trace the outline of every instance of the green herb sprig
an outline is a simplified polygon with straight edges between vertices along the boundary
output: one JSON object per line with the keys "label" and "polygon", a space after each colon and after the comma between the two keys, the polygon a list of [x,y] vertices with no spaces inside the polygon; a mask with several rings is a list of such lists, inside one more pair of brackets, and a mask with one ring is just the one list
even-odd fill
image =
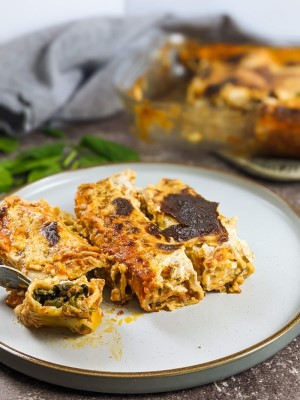
{"label": "green herb sprig", "polygon": [[0,151],[1,151],[5,153],[11,153],[15,151],[18,148],[19,144],[17,140],[9,137],[4,136],[0,136]]}
{"label": "green herb sprig", "polygon": [[[78,144],[72,144],[65,140],[65,132],[56,129],[48,128],[46,134],[53,137],[59,141],[45,145],[32,147],[28,149],[18,152],[14,158],[4,160],[0,162],[0,193],[4,193],[26,183],[30,183],[53,174],[66,170],[72,170],[84,167],[89,167],[104,164],[111,162],[118,162],[139,161],[139,154],[134,150],[115,142],[103,138],[98,136],[87,135],[83,136]],[[13,139],[0,137],[0,151],[8,153],[14,151],[18,148],[18,142]]]}

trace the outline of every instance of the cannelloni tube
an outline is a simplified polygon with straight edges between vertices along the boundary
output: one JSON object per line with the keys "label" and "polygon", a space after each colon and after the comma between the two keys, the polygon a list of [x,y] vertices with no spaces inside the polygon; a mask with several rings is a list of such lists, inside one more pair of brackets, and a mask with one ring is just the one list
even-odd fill
{"label": "cannelloni tube", "polygon": [[100,279],[92,279],[88,281],[85,276],[72,281],[62,281],[57,278],[47,278],[43,280],[34,280],[30,285],[26,293],[24,301],[15,308],[15,312],[23,324],[28,327],[40,328],[41,327],[65,327],[75,333],[86,334],[93,332],[101,322],[102,316],[102,312],[99,307],[102,300],[102,291],[104,284],[104,280]]}
{"label": "cannelloni tube", "polygon": [[218,212],[218,203],[208,201],[193,189],[179,180],[162,179],[157,185],[150,185],[140,192],[140,199],[145,212],[157,226],[160,233],[173,243],[183,245],[197,272],[199,282],[206,291],[232,292],[239,292],[244,279],[254,272],[253,255],[248,245],[245,241],[238,238],[236,227],[236,218],[228,219]]}
{"label": "cannelloni tube", "polygon": [[137,297],[142,308],[147,311],[157,311],[163,309],[172,310],[179,307],[199,302],[205,295],[197,279],[197,275],[189,258],[186,256],[184,246],[169,242],[157,232],[157,228],[142,211],[134,184],[135,173],[129,169],[124,171],[109,178],[92,184],[84,184],[79,187],[75,197],[75,212],[83,231],[91,243],[101,248],[104,253],[108,255],[108,261],[110,268],[106,280],[112,288],[111,297],[114,302],[121,304],[127,302],[134,293]]}

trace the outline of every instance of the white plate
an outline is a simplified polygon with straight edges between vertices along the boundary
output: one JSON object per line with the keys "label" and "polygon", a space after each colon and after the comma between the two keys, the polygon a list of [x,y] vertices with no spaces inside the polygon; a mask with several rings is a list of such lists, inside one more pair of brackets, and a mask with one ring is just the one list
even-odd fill
{"label": "white plate", "polygon": [[[95,333],[79,338],[64,331],[51,329],[31,330],[18,323],[12,311],[1,303],[0,345],[2,362],[28,375],[53,383],[78,389],[116,393],[136,393],[166,391],[195,386],[226,377],[251,367],[271,356],[285,346],[300,333],[300,244],[300,220],[287,204],[259,185],[225,174],[195,167],[167,164],[138,163],[110,165],[59,174],[34,183],[20,190],[17,194],[28,200],[46,199],[51,204],[72,212],[74,195],[78,185],[85,182],[94,182],[129,167],[134,169],[138,174],[137,184],[141,186],[157,182],[161,177],[180,178],[210,200],[220,202],[220,211],[227,216],[237,216],[239,236],[247,240],[256,256],[255,262],[257,270],[243,285],[241,294],[210,294],[197,305],[182,308],[171,312],[143,313],[135,302],[123,308],[124,314],[120,314],[106,298],[103,305],[105,318]],[[0,302],[4,303],[5,291],[0,289]]]}

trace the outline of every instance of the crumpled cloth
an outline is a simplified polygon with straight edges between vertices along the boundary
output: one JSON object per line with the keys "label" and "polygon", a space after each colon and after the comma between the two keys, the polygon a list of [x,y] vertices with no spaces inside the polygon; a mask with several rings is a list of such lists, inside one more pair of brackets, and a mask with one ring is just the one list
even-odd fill
{"label": "crumpled cloth", "polygon": [[170,32],[181,32],[200,38],[206,37],[214,41],[242,39],[248,39],[227,16],[217,17],[195,21],[182,21],[170,16],[157,16],[153,17],[123,19],[109,18],[93,18],[48,28],[19,38],[0,46],[0,130],[12,136],[19,137],[51,121],[84,121],[98,119],[109,116],[121,110],[122,105],[114,86],[113,77],[120,63],[133,52],[142,51],[154,37],[162,36]]}

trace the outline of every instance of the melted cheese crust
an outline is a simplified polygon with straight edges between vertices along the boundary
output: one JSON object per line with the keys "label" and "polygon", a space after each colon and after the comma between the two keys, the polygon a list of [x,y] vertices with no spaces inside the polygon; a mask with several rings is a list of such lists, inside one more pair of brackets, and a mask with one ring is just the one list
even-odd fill
{"label": "melted cheese crust", "polygon": [[60,209],[50,206],[46,201],[28,202],[16,196],[6,197],[0,205],[0,260],[19,270],[32,279],[36,278],[40,279],[51,276],[59,276],[66,279],[75,279],[93,269],[105,265],[104,257],[100,249],[91,245],[82,237],[74,231],[70,217],[68,216],[68,226],[65,222],[68,215],[60,213]]}
{"label": "melted cheese crust", "polygon": [[[198,279],[205,291],[232,292],[240,292],[240,286],[244,281],[245,278],[253,273],[255,269],[253,263],[253,255],[247,243],[238,238],[236,228],[236,217],[229,220],[219,213],[218,217],[223,229],[227,234],[227,240],[223,240],[222,229],[220,232],[192,238],[181,243],[184,245],[186,253],[191,260],[198,276]],[[187,192],[194,196],[199,196],[194,190],[179,180],[162,179],[156,186],[150,185],[140,192],[140,198],[147,213],[151,215],[151,219],[161,229],[178,224],[177,220],[168,214],[162,212],[161,207],[165,197],[171,194],[179,194],[183,192]]]}
{"label": "melted cheese crust", "polygon": [[112,287],[111,300],[122,304],[131,298],[132,293],[135,293],[143,309],[147,311],[156,311],[162,309],[172,309],[197,302],[202,299],[204,295],[191,262],[185,253],[183,246],[172,245],[155,233],[155,227],[140,209],[140,203],[134,186],[135,174],[132,170],[126,170],[122,173],[118,174],[94,184],[85,184],[80,186],[75,197],[75,212],[85,234],[92,243],[102,249],[104,253],[108,254],[108,261],[111,265],[110,273],[106,279]]}

